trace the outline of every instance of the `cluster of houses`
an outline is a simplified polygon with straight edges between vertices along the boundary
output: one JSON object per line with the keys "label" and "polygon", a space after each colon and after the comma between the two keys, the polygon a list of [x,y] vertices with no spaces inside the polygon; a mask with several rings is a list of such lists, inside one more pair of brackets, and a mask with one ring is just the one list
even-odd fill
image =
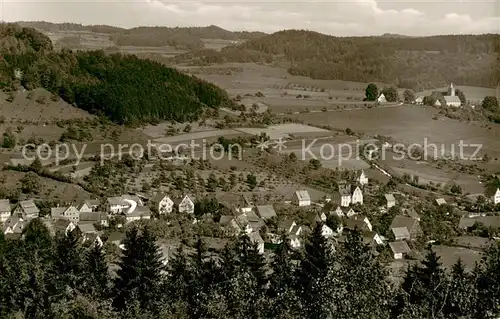
{"label": "cluster of houses", "polygon": [[[221,192],[214,195],[218,203],[226,207],[228,213],[221,216],[218,223],[226,238],[245,233],[263,254],[265,244],[279,244],[283,233],[287,235],[293,248],[302,247],[302,235],[307,232],[309,226],[322,222],[322,236],[338,242],[344,240],[346,232],[356,229],[361,230],[365,243],[374,247],[388,244],[395,259],[402,259],[411,252],[408,243],[417,239],[422,233],[419,214],[412,208],[404,210],[404,215],[396,215],[389,228],[394,238],[392,242],[375,232],[369,218],[358,212],[363,202],[363,191],[369,183],[368,178],[363,170],[356,175],[355,183],[340,182],[338,188],[331,198],[326,198],[324,203],[330,203],[331,209],[325,213],[325,204],[313,202],[307,189],[294,191],[293,198],[287,203],[304,210],[307,215],[307,222],[294,216],[278,218],[274,204],[256,204],[245,194]],[[195,211],[195,197],[189,194],[178,197],[171,197],[164,192],[151,197],[145,206],[146,198],[135,195],[125,195],[107,198],[104,204],[97,200],[85,200],[77,204],[73,203],[67,206],[51,207],[50,215],[43,219],[50,231],[54,233],[60,231],[67,233],[77,230],[84,240],[102,244],[99,234],[101,228],[109,227],[110,219],[116,216],[123,216],[126,223],[152,218],[152,209],[159,215],[167,215],[175,211],[193,216]],[[23,200],[12,206],[8,200],[0,200],[0,221],[3,225],[3,234],[8,237],[20,237],[27,222],[38,217],[40,212],[34,200]],[[470,216],[461,218],[460,227],[464,229],[470,228],[478,221],[500,225],[500,216]],[[384,209],[389,209],[397,204],[395,196],[391,194],[384,194]],[[495,204],[500,204],[500,188],[490,197]],[[336,216],[337,223],[327,222],[328,216]],[[436,205],[447,204],[443,199],[436,199]]]}

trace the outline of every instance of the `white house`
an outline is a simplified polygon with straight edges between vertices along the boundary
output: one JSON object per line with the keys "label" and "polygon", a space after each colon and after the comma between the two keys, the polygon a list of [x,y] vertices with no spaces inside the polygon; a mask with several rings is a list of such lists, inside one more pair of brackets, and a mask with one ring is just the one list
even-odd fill
{"label": "white house", "polygon": [[384,195],[386,203],[386,207],[389,208],[394,207],[396,204],[396,200],[393,194],[386,194]]}
{"label": "white house", "polygon": [[0,223],[4,223],[11,215],[11,207],[10,203],[8,199],[4,199],[0,200]]}
{"label": "white house", "polygon": [[337,204],[338,204],[342,207],[347,207],[351,204],[352,198],[351,189],[349,184],[349,186],[345,185],[339,185],[339,189],[337,193],[334,196],[336,200]]}
{"label": "white house", "polygon": [[92,212],[96,212],[98,210],[99,202],[98,200],[85,200],[77,207],[79,212],[84,213]]}
{"label": "white house", "polygon": [[108,211],[112,214],[120,214],[130,209],[131,208],[131,204],[130,202],[125,200],[122,196],[117,196],[119,197],[113,197],[107,198]]}
{"label": "white house", "polygon": [[257,249],[260,254],[263,254],[264,252],[264,241],[260,235],[259,232],[252,232],[247,236],[251,239],[250,240],[252,243],[257,245]]}
{"label": "white house", "polygon": [[294,195],[294,199],[293,199],[295,204],[300,207],[306,207],[311,205],[311,199],[309,194],[307,190],[298,190],[300,191],[296,191]]}
{"label": "white house", "polygon": [[291,236],[299,236],[302,230],[302,227],[296,224],[296,222],[292,220],[288,219],[289,220],[284,220],[279,223],[278,228]]}
{"label": "white house", "polygon": [[333,236],[334,232],[332,229],[325,224],[323,224],[322,227],[322,236],[326,238],[329,238]]}
{"label": "white house", "polygon": [[492,200],[493,204],[497,205],[500,204],[500,188],[497,188],[497,189],[493,196],[492,195]]}
{"label": "white house", "polygon": [[76,207],[72,205],[71,206],[65,207],[55,207],[51,208],[51,218],[54,220],[62,219],[66,219],[71,221],[76,224],[80,221],[79,220],[80,213]]}
{"label": "white house", "polygon": [[25,222],[22,218],[15,216],[11,216],[4,222],[2,231],[5,235],[10,234],[21,234],[23,230]]}
{"label": "white house", "polygon": [[193,214],[194,212],[194,203],[190,196],[189,195],[185,195],[179,203],[178,206],[178,211],[179,213],[183,213],[185,212],[189,214]]}
{"label": "white house", "polygon": [[360,188],[358,187],[356,187],[352,194],[351,202],[352,204],[356,204],[358,203],[362,205],[363,203],[363,194]]}
{"label": "white house", "polygon": [[68,219],[58,219],[54,224],[56,231],[58,231],[62,232],[66,235],[71,232],[76,228],[76,226],[73,222]]}
{"label": "white house", "polygon": [[363,186],[367,184],[368,184],[369,181],[364,171],[365,170],[361,170],[358,174],[357,178],[357,182],[361,185]]}
{"label": "white house", "polygon": [[387,101],[385,96],[383,93],[377,98],[377,102],[380,103],[386,103]]}
{"label": "white house", "polygon": [[371,223],[367,217],[363,215],[354,215],[350,217],[349,218],[349,219],[357,221],[362,221],[366,226],[366,227],[370,232],[373,231],[373,228]]}
{"label": "white house", "polygon": [[415,100],[415,104],[419,105],[423,105],[424,97],[422,96],[418,96]]}
{"label": "white house", "polygon": [[159,215],[167,214],[171,213],[173,211],[174,203],[172,199],[167,195],[162,193],[159,193],[151,199],[151,202],[157,210]]}
{"label": "white house", "polygon": [[353,209],[348,207],[344,207],[338,206],[336,210],[332,212],[335,215],[339,217],[349,217],[353,216],[357,214]]}

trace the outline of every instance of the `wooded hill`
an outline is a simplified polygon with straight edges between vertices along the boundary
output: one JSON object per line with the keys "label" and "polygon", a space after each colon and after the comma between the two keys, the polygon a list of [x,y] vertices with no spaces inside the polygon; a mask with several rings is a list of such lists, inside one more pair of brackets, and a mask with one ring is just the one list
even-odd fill
{"label": "wooded hill", "polygon": [[[91,52],[53,52],[50,39],[33,29],[21,28],[15,25],[0,25],[0,46],[3,59],[0,63],[0,83],[3,89],[12,90],[19,84],[28,89],[42,87],[60,96],[67,102],[92,113],[103,114],[118,123],[127,124],[154,123],[164,120],[185,121],[197,119],[205,106],[216,107],[230,103],[226,92],[212,84],[152,61],[140,59],[134,56],[127,56],[118,54],[108,55],[101,51]],[[21,75],[14,70],[21,70]]]}
{"label": "wooded hill", "polygon": [[65,23],[57,24],[41,21],[43,22],[18,22],[21,26],[33,28],[43,31],[50,32],[72,31],[102,33],[109,34],[111,40],[118,46],[148,46],[152,47],[173,46],[180,49],[201,49],[205,46],[201,39],[245,40],[258,38],[267,34],[260,32],[232,32],[213,25],[205,27],[177,27],[173,28],[165,27],[139,27],[128,29],[104,25],[85,25],[70,23]]}
{"label": "wooded hill", "polygon": [[417,90],[442,86],[452,81],[461,85],[493,87],[498,84],[500,73],[500,36],[495,34],[475,35],[454,35],[423,37],[336,37],[305,30],[288,30],[251,40],[237,46],[226,47],[220,52],[205,50],[189,53],[175,58],[176,62],[207,63],[236,62],[263,62],[286,61],[290,62],[289,72],[294,75],[303,75],[318,79],[334,79],[365,82],[379,81]]}

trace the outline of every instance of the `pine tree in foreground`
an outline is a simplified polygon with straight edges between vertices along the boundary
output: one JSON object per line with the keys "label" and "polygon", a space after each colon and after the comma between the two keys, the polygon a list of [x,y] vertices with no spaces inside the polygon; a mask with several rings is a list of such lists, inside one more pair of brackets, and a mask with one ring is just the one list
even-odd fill
{"label": "pine tree in foreground", "polygon": [[120,268],[118,272],[118,277],[115,282],[115,294],[113,302],[113,306],[119,311],[126,310],[137,302],[140,309],[154,313],[160,310],[163,304],[161,289],[163,282],[163,275],[164,266],[153,235],[147,228],[143,229],[140,235],[137,227],[133,227],[126,233],[126,237],[124,241],[124,249],[122,258],[119,264]]}
{"label": "pine tree in foreground", "polygon": [[268,293],[270,302],[268,312],[268,317],[275,315],[276,318],[293,318],[298,317],[300,307],[298,304],[299,301],[295,293],[295,276],[296,266],[292,258],[294,252],[290,244],[290,240],[287,236],[283,236],[276,250],[271,264],[272,274],[270,278],[270,283]]}
{"label": "pine tree in foreground", "polygon": [[334,306],[334,291],[336,284],[334,273],[335,273],[335,264],[334,253],[332,249],[332,244],[328,239],[324,237],[322,232],[323,224],[318,222],[304,245],[304,253],[300,260],[300,265],[296,273],[297,280],[295,289],[300,301],[302,316],[321,319],[331,317]]}
{"label": "pine tree in foreground", "polygon": [[94,244],[86,254],[86,267],[85,290],[86,293],[97,298],[106,299],[109,297],[110,291],[110,278],[108,266],[106,261],[104,252],[101,245]]}
{"label": "pine tree in foreground", "polygon": [[370,247],[364,244],[362,235],[360,231],[356,229],[348,233],[344,243],[340,244],[338,255],[339,262],[338,277],[338,289],[335,295],[336,312],[333,318],[367,318],[379,318],[377,319],[389,318],[389,302],[392,290],[387,279],[389,274],[376,259]]}

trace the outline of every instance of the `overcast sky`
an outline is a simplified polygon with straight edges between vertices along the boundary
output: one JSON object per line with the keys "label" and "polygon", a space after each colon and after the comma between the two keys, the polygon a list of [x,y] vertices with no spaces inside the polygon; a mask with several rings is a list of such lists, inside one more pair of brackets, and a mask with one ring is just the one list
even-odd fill
{"label": "overcast sky", "polygon": [[277,0],[273,1],[253,0],[242,2],[225,0],[219,1],[195,1],[183,0],[179,1],[155,0],[113,0],[105,1],[89,0],[85,1],[67,0],[48,1],[44,0],[3,0],[2,9],[2,17],[4,21],[29,21],[70,22],[86,24],[104,24],[130,28],[138,26],[205,26],[213,24],[229,30],[249,30],[273,32],[285,29],[306,29],[339,36],[374,35],[385,33],[395,33],[411,35],[500,33],[500,0],[422,0],[418,1],[404,0],[351,0],[289,1]]}

